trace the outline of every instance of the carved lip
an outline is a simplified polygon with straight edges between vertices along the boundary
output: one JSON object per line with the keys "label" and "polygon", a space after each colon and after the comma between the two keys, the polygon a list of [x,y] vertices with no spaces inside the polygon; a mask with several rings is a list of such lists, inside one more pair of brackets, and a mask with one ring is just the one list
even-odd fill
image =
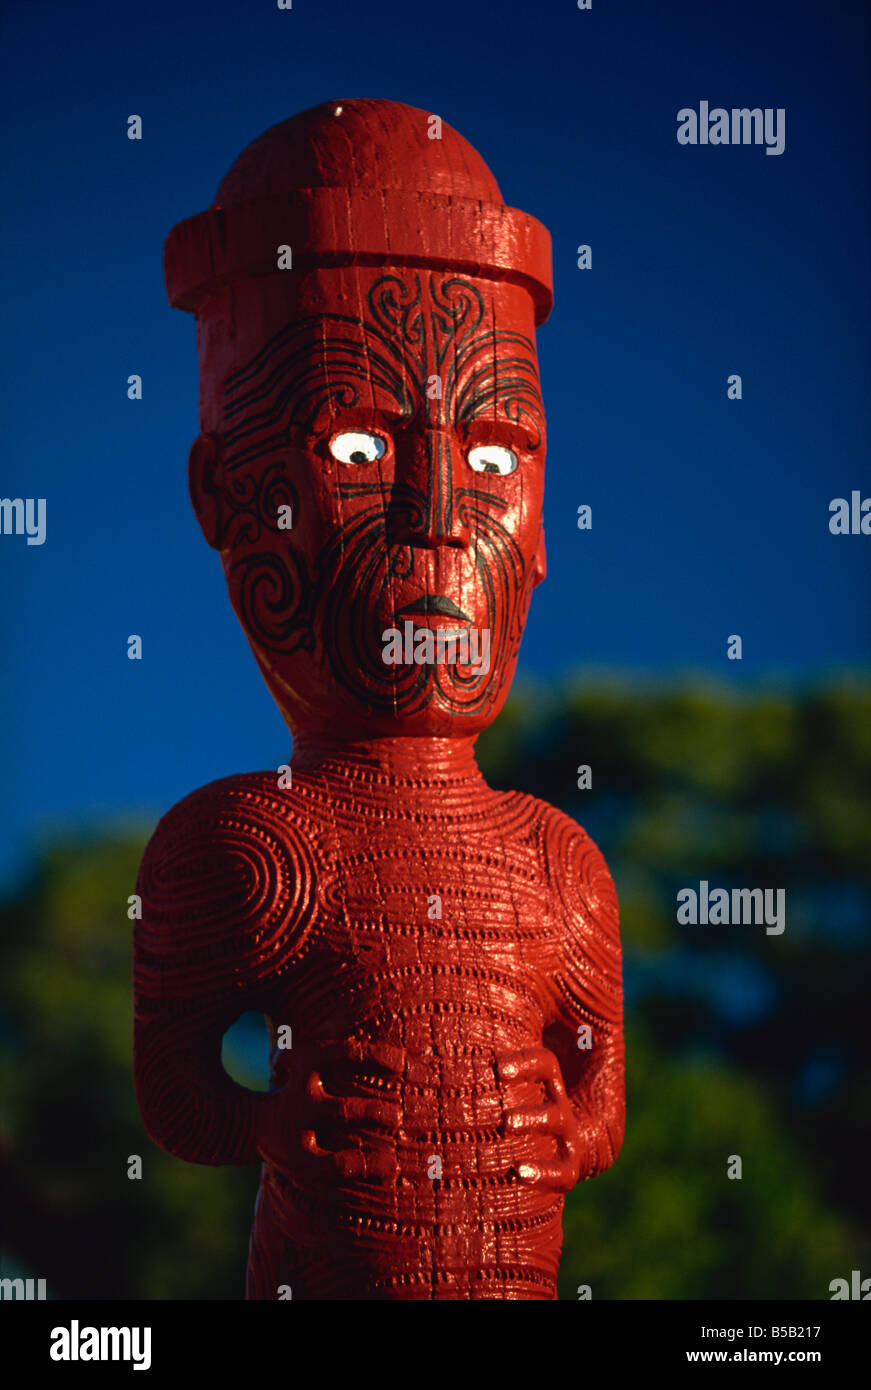
{"label": "carved lip", "polygon": [[446,596],[426,594],[419,599],[396,611],[395,617],[399,618],[414,614],[418,614],[430,616],[443,616],[462,621],[466,623],[471,623],[471,619],[461,610],[453,600]]}

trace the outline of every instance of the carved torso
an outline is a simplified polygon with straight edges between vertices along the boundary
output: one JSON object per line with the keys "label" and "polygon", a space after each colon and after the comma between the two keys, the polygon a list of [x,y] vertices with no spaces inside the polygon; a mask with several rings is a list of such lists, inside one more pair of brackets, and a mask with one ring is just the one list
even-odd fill
{"label": "carved torso", "polygon": [[[159,826],[144,862],[139,998],[145,997],[149,968],[158,982],[170,961],[178,992],[227,1022],[247,1007],[263,1008],[274,1030],[290,1027],[293,1047],[272,1050],[272,1086],[282,1088],[300,1057],[315,1061],[327,1095],[395,1100],[399,1123],[327,1120],[316,1133],[319,1151],[361,1154],[359,1171],[340,1172],[316,1155],[300,1166],[298,1133],[288,1133],[287,1159],[264,1163],[249,1265],[248,1297],[273,1298],[288,1284],[296,1297],[553,1298],[560,1247],[563,1194],[520,1181],[517,1167],[541,1154],[541,1135],[505,1131],[509,1109],[543,1104],[540,1081],[516,1081],[509,1098],[496,1061],[548,1044],[563,1051],[566,1082],[583,1059],[575,1043],[578,1024],[592,1024],[603,1063],[616,1018],[613,979],[619,968],[613,888],[600,854],[584,832],[553,808],[522,794],[493,792],[472,765],[449,775],[406,780],[359,768],[293,772],[292,788],[279,790],[274,772],[215,782],[179,804]],[[212,905],[204,921],[197,892],[210,879]],[[163,1142],[172,1147],[173,1115],[166,1115]],[[182,911],[187,883],[192,911]]]}

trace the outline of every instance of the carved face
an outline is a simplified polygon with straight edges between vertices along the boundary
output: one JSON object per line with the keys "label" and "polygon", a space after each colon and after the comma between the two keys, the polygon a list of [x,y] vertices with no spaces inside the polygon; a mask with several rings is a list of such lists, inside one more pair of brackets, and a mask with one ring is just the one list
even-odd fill
{"label": "carved face", "polygon": [[[541,515],[545,437],[530,300],[520,287],[455,274],[403,268],[317,271],[296,279],[291,310],[266,299],[261,281],[258,323],[278,319],[283,326],[247,345],[230,327],[250,320],[252,307],[228,301],[201,333],[204,425],[214,430],[198,439],[191,453],[191,492],[206,538],[221,551],[230,596],[269,687],[291,729],[342,731],[347,737],[474,734],[494,719],[508,693],[533,585],[545,576]],[[207,379],[218,371],[222,389],[211,393]]]}

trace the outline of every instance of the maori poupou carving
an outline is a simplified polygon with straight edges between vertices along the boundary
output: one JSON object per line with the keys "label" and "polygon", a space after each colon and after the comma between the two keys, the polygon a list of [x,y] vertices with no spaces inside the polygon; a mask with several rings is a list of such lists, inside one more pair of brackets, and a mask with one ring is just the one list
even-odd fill
{"label": "maori poupou carving", "polygon": [[[248,1262],[247,1297],[395,1299],[555,1299],[564,1194],[615,1161],[624,1126],[622,999],[616,894],[603,857],[584,831],[556,809],[523,794],[491,791],[476,767],[472,745],[505,702],[533,588],[546,573],[541,518],[545,433],[534,333],[551,308],[549,236],[536,220],[505,206],[490,171],[463,137],[424,112],[388,101],[357,100],[320,106],[271,128],[236,160],[210,210],[175,227],[165,247],[170,302],[198,316],[201,433],[190,451],[190,493],[207,541],[220,552],[230,597],[268,687],[294,736],[289,787],[272,771],[228,777],[191,794],[162,819],[142,860],[135,944],[135,1070],[140,1105],[151,1136],[173,1154],[201,1164],[263,1163]],[[221,1069],[222,1033],[246,1009],[265,1013],[273,1033],[271,1091],[250,1093]]]}

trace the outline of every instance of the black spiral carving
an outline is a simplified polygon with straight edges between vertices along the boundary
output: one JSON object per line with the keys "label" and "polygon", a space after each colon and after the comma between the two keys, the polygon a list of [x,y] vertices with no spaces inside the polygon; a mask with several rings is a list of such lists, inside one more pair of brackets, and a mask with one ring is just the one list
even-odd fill
{"label": "black spiral carving", "polygon": [[[544,420],[533,340],[523,334],[483,327],[485,304],[479,288],[461,277],[428,275],[426,296],[420,272],[379,275],[367,293],[368,316],[361,320],[338,314],[311,315],[287,325],[225,383],[224,467],[230,524],[228,534],[240,617],[252,638],[270,652],[313,651],[319,618],[333,675],[345,690],[374,710],[411,714],[435,701],[449,712],[477,715],[495,699],[504,665],[516,658],[533,580],[514,538],[499,518],[506,502],[487,488],[452,485],[451,446],[440,434],[429,455],[427,492],[396,478],[387,505],[380,484],[341,482],[340,496],[367,502],[329,538],[310,575],[288,532],[285,545],[258,548],[266,532],[277,533],[275,517],[282,501],[297,509],[297,499],[281,458],[290,445],[311,451],[327,420],[370,397],[373,386],[387,394],[404,423],[425,415],[430,423],[467,427],[476,418],[494,410],[524,429],[528,450],[542,444]],[[473,536],[476,574],[484,596],[491,645],[488,671],[468,664],[385,666],[378,613],[385,612],[384,593],[414,569],[414,539],[398,544],[391,538],[398,518],[412,534],[421,528],[431,505],[446,528],[456,515]],[[430,401],[426,384],[436,374],[442,382],[441,396]],[[353,326],[355,341],[339,336],[338,325]]]}

